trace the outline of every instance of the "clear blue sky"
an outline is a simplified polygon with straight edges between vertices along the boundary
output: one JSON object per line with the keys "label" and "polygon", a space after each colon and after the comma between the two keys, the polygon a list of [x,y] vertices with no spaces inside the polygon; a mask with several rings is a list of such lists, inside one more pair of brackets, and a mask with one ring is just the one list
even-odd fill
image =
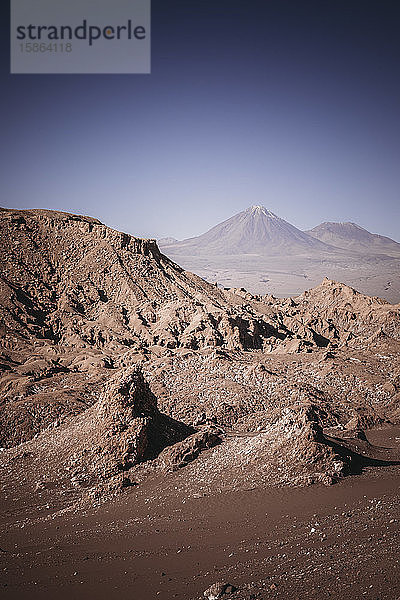
{"label": "clear blue sky", "polygon": [[1,96],[2,192],[1,206],[20,208],[48,208],[93,215],[109,225],[139,236],[154,237],[169,235],[181,238],[198,234],[251,204],[262,204],[300,228],[310,228],[324,221],[351,221],[400,241],[400,76],[399,3],[393,1],[263,0],[152,0],[152,75],[48,76],[9,75],[6,7],[2,8]]}

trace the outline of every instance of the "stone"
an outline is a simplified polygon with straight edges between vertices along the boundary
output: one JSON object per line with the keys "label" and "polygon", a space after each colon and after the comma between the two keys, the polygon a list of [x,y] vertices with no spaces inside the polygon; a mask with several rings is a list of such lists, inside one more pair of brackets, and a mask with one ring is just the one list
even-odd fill
{"label": "stone", "polygon": [[217,600],[223,597],[223,596],[227,596],[233,593],[237,589],[233,585],[228,583],[216,582],[206,590],[203,594],[204,597],[209,600]]}

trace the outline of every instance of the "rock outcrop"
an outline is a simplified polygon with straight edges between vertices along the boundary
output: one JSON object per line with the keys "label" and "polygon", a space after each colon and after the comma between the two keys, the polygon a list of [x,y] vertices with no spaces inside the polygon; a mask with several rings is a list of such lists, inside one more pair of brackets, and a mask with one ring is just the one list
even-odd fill
{"label": "rock outcrop", "polygon": [[67,425],[63,434],[68,436],[73,442],[71,446],[72,460],[81,470],[80,479],[97,482],[102,480],[106,481],[119,474],[128,472],[133,466],[156,457],[166,447],[181,441],[194,433],[194,429],[160,413],[157,406],[157,401],[143,377],[142,371],[135,366],[118,372],[105,386],[103,393],[97,403]]}

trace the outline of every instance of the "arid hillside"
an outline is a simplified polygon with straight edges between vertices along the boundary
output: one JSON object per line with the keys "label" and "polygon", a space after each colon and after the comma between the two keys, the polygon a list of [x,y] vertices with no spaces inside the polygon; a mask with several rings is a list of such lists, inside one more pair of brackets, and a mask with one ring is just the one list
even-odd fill
{"label": "arid hillside", "polygon": [[[198,486],[208,490],[219,486],[244,489],[250,476],[256,486],[330,483],[361,468],[366,460],[397,461],[390,453],[382,454],[358,437],[358,430],[399,420],[400,367],[399,363],[400,333],[399,306],[361,294],[348,286],[329,280],[295,298],[279,299],[269,296],[255,296],[242,289],[222,290],[187,272],[160,253],[154,240],[143,240],[115,231],[92,218],[41,210],[28,211],[4,210],[0,212],[1,291],[0,306],[1,323],[0,444],[4,449],[1,460],[5,490],[19,485],[21,499],[29,491],[46,496],[46,490],[61,503],[81,495],[97,499],[101,493],[130,486],[158,473],[167,473],[186,467],[188,494],[195,494]],[[15,476],[15,465],[20,465],[22,476]]]}

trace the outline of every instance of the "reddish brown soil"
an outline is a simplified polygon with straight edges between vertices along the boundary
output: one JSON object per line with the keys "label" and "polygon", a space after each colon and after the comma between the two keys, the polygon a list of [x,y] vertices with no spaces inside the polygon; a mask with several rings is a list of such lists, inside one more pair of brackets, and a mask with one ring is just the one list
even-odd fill
{"label": "reddish brown soil", "polygon": [[[141,488],[128,490],[122,497],[95,510],[44,518],[44,510],[16,523],[12,513],[3,519],[1,527],[1,585],[3,597],[9,599],[41,598],[156,599],[160,600],[197,598],[215,581],[231,582],[239,588],[234,598],[290,598],[392,600],[400,596],[399,537],[400,510],[399,466],[367,467],[361,475],[348,478],[331,487],[316,486],[300,489],[260,489],[241,492],[228,492],[196,498],[186,498],[180,487],[185,469],[174,474],[176,491],[167,500],[159,494],[159,481],[149,479]],[[400,428],[392,428],[368,433],[368,437],[375,444],[390,447],[400,447]]]}

